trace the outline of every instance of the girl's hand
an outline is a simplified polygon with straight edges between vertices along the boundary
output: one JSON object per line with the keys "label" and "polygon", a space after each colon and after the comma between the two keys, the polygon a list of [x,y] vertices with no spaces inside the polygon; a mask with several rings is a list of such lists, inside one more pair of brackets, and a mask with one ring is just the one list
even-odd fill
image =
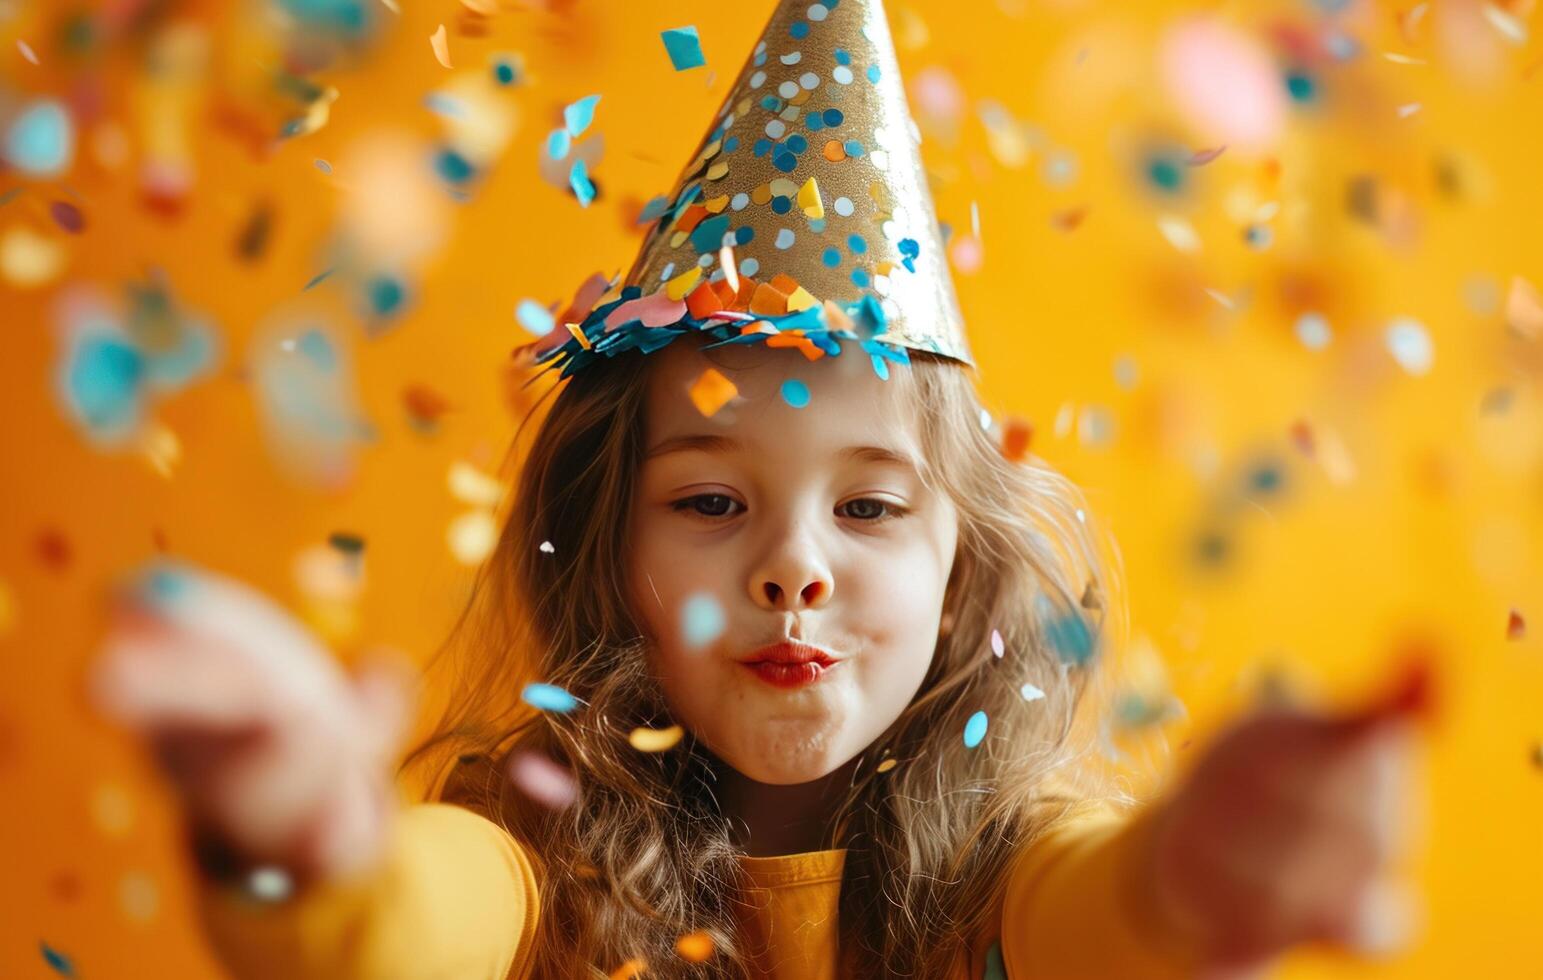
{"label": "girl's hand", "polygon": [[380,851],[395,801],[389,767],[410,712],[410,667],[385,660],[350,680],[328,651],[302,626],[271,601],[244,585],[184,566],[166,563],[154,565],[120,603],[90,680],[93,699],[104,712],[145,739],[180,793],[197,836],[215,841],[251,862],[279,864],[301,880],[336,875],[364,867]]}
{"label": "girl's hand", "polygon": [[1364,952],[1381,952],[1401,942],[1409,917],[1386,880],[1391,861],[1402,844],[1403,795],[1412,757],[1415,718],[1428,712],[1429,670],[1413,669],[1400,688],[1383,702],[1348,717],[1333,718],[1279,711],[1245,720],[1217,742],[1159,813],[1151,866],[1155,894],[1172,927],[1199,940],[1211,954],[1217,977],[1248,973],[1291,945],[1319,940]]}

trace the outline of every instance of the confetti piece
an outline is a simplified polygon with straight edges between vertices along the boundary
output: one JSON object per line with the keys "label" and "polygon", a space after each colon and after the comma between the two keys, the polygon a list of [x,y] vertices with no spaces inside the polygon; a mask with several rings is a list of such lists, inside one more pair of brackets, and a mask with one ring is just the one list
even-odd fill
{"label": "confetti piece", "polygon": [[110,838],[122,838],[127,836],[133,827],[135,814],[133,800],[122,786],[113,782],[98,783],[91,794],[89,807],[94,824],[101,833]]}
{"label": "confetti piece", "polygon": [[1526,634],[1526,623],[1522,614],[1517,609],[1511,609],[1508,614],[1507,633],[1507,639],[1512,641],[1524,639]]}
{"label": "confetti piece", "polygon": [[811,176],[798,191],[798,205],[805,215],[812,220],[822,219],[825,213],[820,193],[816,179]]}
{"label": "confetti piece", "polygon": [[1408,103],[1397,107],[1396,112],[1400,118],[1408,118],[1421,110],[1422,106],[1419,102],[1414,103]]}
{"label": "confetti piece", "polygon": [[556,324],[554,314],[545,306],[532,299],[524,299],[516,307],[516,319],[528,332],[537,337],[544,337],[550,333]]}
{"label": "confetti piece", "polygon": [[633,748],[639,751],[653,753],[666,751],[679,743],[684,733],[682,726],[674,725],[664,729],[655,729],[644,727],[634,728],[629,735],[629,742]]}
{"label": "confetti piece", "polygon": [[120,906],[128,920],[144,923],[154,919],[159,909],[159,890],[154,881],[149,875],[142,872],[131,871],[124,874],[119,883],[118,893]]}
{"label": "confetti piece", "polygon": [[39,60],[35,52],[28,42],[23,39],[18,38],[16,42],[17,49],[24,59],[35,66],[40,64]]}
{"label": "confetti piece", "polygon": [[1200,246],[1200,240],[1192,225],[1187,221],[1174,215],[1164,215],[1157,218],[1159,230],[1171,245],[1182,252],[1191,253],[1198,250]]}
{"label": "confetti piece", "polygon": [[1041,593],[1038,598],[1037,604],[1041,627],[1050,646],[1057,654],[1062,663],[1077,666],[1085,665],[1091,658],[1094,648],[1094,637],[1081,613],[1074,609],[1057,610],[1049,596]]}
{"label": "confetti piece", "polygon": [[294,883],[290,874],[285,870],[276,866],[264,865],[253,869],[247,877],[246,890],[253,897],[263,902],[276,903],[284,901],[294,893]]}
{"label": "confetti piece", "polygon": [[512,784],[533,800],[553,810],[560,810],[572,805],[578,798],[578,787],[571,773],[544,755],[527,750],[522,750],[511,755],[507,767],[507,775]]}
{"label": "confetti piece", "polygon": [[1210,163],[1219,157],[1227,148],[1225,144],[1213,148],[1196,151],[1187,161],[1187,166],[1198,167]]}
{"label": "confetti piece", "polygon": [[77,976],[73,963],[66,955],[50,947],[46,942],[41,942],[40,946],[42,955],[46,963],[61,976],[72,978]]}
{"label": "confetti piece", "polygon": [[447,528],[447,544],[453,556],[463,564],[473,566],[480,564],[492,553],[497,543],[498,531],[496,518],[492,512],[484,510],[474,510],[456,517]]}
{"label": "confetti piece", "polygon": [[458,461],[451,465],[447,473],[448,490],[454,498],[465,504],[489,508],[495,507],[501,502],[504,492],[502,483],[469,463]]}
{"label": "confetti piece", "polygon": [[1385,342],[1393,359],[1410,374],[1417,376],[1427,374],[1433,365],[1434,351],[1430,338],[1423,325],[1412,318],[1401,317],[1394,320],[1385,331]]}
{"label": "confetti piece", "polygon": [[697,28],[691,25],[661,32],[661,37],[675,72],[703,66],[706,62],[701,47]]}
{"label": "confetti piece", "polygon": [[711,936],[703,930],[682,935],[677,941],[675,947],[677,954],[689,962],[694,963],[704,962],[712,956],[715,947]]}
{"label": "confetti piece", "polygon": [[733,382],[716,369],[708,368],[694,381],[689,390],[690,397],[697,410],[705,417],[711,417],[726,404],[738,395],[738,391]]}
{"label": "confetti piece", "polygon": [[593,121],[595,110],[601,96],[596,94],[587,96],[572,103],[564,108],[564,119],[566,130],[571,137],[576,139],[586,131]]}
{"label": "confetti piece", "polygon": [[688,649],[699,649],[711,643],[724,633],[726,626],[726,618],[723,609],[714,596],[708,593],[697,593],[686,599],[681,609],[682,634],[683,640]]}
{"label": "confetti piece", "polygon": [[1002,452],[1004,458],[1011,462],[1018,463],[1022,462],[1027,458],[1034,431],[1032,424],[1019,416],[1008,416],[1004,421]]}
{"label": "confetti piece", "polygon": [[1332,338],[1332,333],[1327,319],[1317,312],[1308,312],[1302,314],[1296,321],[1294,328],[1298,340],[1309,350],[1320,350],[1329,345]]}
{"label": "confetti piece", "polygon": [[6,135],[4,150],[6,160],[17,170],[34,177],[58,176],[67,169],[72,161],[74,149],[74,134],[72,122],[63,105],[54,100],[41,100],[31,104],[14,117]]}
{"label": "confetti piece", "polygon": [[49,207],[50,215],[60,228],[72,234],[79,234],[85,229],[85,220],[81,211],[73,203],[57,200],[50,203]]}
{"label": "confetti piece", "polygon": [[0,277],[12,286],[23,289],[41,286],[53,281],[62,271],[68,254],[60,242],[38,233],[26,225],[16,224],[0,235]]}
{"label": "confetti piece", "polygon": [[1512,277],[1505,305],[1505,321],[1507,328],[1521,338],[1531,341],[1543,340],[1543,300],[1534,286],[1526,279],[1520,276]]}
{"label": "confetti piece", "polygon": [[1526,24],[1514,15],[1492,3],[1486,3],[1483,8],[1484,16],[1495,29],[1508,41],[1517,46],[1526,45],[1528,38],[1528,30]]}
{"label": "confetti piece", "polygon": [[1045,692],[1032,684],[1028,683],[1024,683],[1020,688],[1020,694],[1025,701],[1032,701],[1045,698]]}
{"label": "confetti piece", "polygon": [[1053,227],[1062,232],[1069,232],[1075,230],[1085,219],[1089,211],[1088,206],[1082,206],[1056,211],[1051,216],[1051,223]]}
{"label": "confetti piece", "polygon": [[983,740],[987,732],[988,722],[986,712],[978,711],[971,715],[966,724],[963,737],[965,746],[970,749],[977,747]]}
{"label": "confetti piece", "polygon": [[881,773],[887,772],[895,768],[898,764],[896,759],[892,758],[887,758],[878,763],[876,767],[876,772]]}
{"label": "confetti piece", "polygon": [[538,682],[526,684],[522,691],[522,700],[540,710],[567,713],[577,706],[579,700],[559,686]]}
{"label": "confetti piece", "polygon": [[446,26],[442,22],[429,38],[435,58],[443,68],[452,69],[448,45]]}
{"label": "confetti piece", "polygon": [[596,192],[593,184],[588,176],[587,165],[584,159],[580,158],[574,161],[569,176],[569,184],[582,207],[586,207],[594,200]]}
{"label": "confetti piece", "polygon": [[701,266],[693,266],[684,273],[670,280],[666,284],[664,292],[671,301],[682,301],[696,285],[702,274]]}
{"label": "confetti piece", "polygon": [[800,409],[809,406],[811,395],[806,383],[797,379],[788,379],[780,386],[780,393],[783,400],[790,406],[796,409]]}
{"label": "confetti piece", "polygon": [[[1251,34],[1227,25],[1220,17],[1195,17],[1180,21],[1160,40],[1158,56],[1162,80],[1175,107],[1202,134],[1253,150],[1265,149],[1277,140],[1285,122],[1287,105],[1281,90],[1273,53]],[[1226,84],[1217,84],[1217,79],[1226,79]]]}
{"label": "confetti piece", "polygon": [[991,633],[990,641],[993,654],[998,658],[1002,658],[1005,654],[1005,647],[1003,639],[1000,633],[997,629],[993,629]]}
{"label": "confetti piece", "polygon": [[646,961],[640,958],[630,958],[610,973],[609,980],[641,980],[647,969]]}

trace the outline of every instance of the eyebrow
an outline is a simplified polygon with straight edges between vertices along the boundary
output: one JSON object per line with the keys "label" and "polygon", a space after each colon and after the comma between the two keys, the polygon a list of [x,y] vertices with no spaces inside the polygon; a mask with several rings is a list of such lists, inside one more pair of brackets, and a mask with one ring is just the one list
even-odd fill
{"label": "eyebrow", "polygon": [[[692,451],[721,454],[737,452],[743,448],[739,442],[733,438],[714,434],[688,434],[665,439],[647,451],[644,458],[646,460],[677,452]],[[908,453],[881,446],[864,445],[847,447],[836,454],[839,458],[846,460],[899,465],[920,473],[921,469],[915,458]]]}

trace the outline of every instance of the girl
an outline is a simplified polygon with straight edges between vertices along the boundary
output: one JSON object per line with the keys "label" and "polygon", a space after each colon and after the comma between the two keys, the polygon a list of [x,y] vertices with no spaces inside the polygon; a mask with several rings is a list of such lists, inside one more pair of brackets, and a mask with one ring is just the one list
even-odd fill
{"label": "girl", "polygon": [[[782,4],[617,298],[573,313],[534,353],[564,367],[562,384],[523,458],[513,510],[443,660],[455,690],[437,729],[405,761],[434,775],[431,802],[399,806],[388,771],[406,714],[405,685],[388,669],[345,678],[324,650],[275,607],[236,584],[185,567],[156,568],[133,596],[96,677],[103,706],[153,740],[188,804],[204,918],[219,954],[238,977],[671,977],[794,978],[1163,977],[1249,968],[1299,941],[1376,944],[1391,831],[1388,782],[1402,755],[1418,685],[1348,719],[1277,713],[1237,725],[1166,799],[1126,815],[1073,775],[1101,649],[1119,635],[1121,594],[1077,490],[1043,465],[1009,461],[978,400],[881,10],[872,2]],[[784,123],[838,133],[821,152]]]}

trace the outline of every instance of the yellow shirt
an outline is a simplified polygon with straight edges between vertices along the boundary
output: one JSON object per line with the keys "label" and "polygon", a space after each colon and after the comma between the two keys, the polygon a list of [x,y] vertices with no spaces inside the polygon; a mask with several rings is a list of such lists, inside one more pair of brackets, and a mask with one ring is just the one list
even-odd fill
{"label": "yellow shirt", "polygon": [[[200,885],[200,911],[215,949],[235,977],[334,980],[525,980],[532,970],[530,943],[541,907],[535,874],[523,848],[500,826],[468,810],[444,803],[420,803],[401,812],[384,859],[361,880],[317,885],[286,902],[261,905],[219,886]],[[1194,976],[1195,951],[1160,930],[1137,892],[1131,860],[1151,826],[1143,813],[1128,820],[1107,807],[1082,812],[1036,840],[1012,867],[996,933],[981,937],[946,980],[1113,977],[1131,980]],[[739,925],[751,948],[764,948],[758,967],[763,980],[838,980],[836,915],[845,850],[829,850],[794,855],[740,858],[755,886],[747,900],[753,911]]]}

